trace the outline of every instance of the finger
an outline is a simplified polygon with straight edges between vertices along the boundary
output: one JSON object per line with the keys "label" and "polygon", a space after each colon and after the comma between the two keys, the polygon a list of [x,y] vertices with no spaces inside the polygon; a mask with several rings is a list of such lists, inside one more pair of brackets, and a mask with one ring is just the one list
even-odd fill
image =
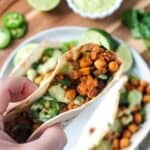
{"label": "finger", "polygon": [[65,145],[67,141],[66,136],[63,130],[60,126],[56,125],[57,126],[54,126],[50,128],[49,128],[46,130],[45,131],[40,137],[39,139],[34,141],[27,144],[26,145],[27,147],[26,148],[32,147],[33,145],[34,149],[39,150],[62,150]]}
{"label": "finger", "polygon": [[6,141],[8,141],[12,143],[16,143],[15,140],[14,140],[4,132],[1,130],[0,131],[0,139]]}
{"label": "finger", "polygon": [[25,78],[7,78],[3,79],[0,79],[0,105],[1,103],[0,108],[0,113],[2,114],[5,110],[7,108],[8,104],[10,101],[15,102],[21,100],[22,100],[28,96],[37,88],[35,84],[34,84],[29,80]]}

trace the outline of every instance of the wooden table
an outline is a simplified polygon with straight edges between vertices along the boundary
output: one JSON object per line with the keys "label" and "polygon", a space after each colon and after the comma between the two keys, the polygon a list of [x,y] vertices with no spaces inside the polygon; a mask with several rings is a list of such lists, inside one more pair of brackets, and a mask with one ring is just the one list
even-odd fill
{"label": "wooden table", "polygon": [[[66,2],[64,1],[66,0],[60,0],[62,1],[60,5],[54,10],[50,12],[41,12],[31,8],[28,4],[26,0],[0,0],[0,17],[1,17],[7,12],[11,11],[15,11],[23,13],[26,17],[28,24],[29,29],[27,34],[23,39],[13,42],[11,46],[3,51],[0,51],[0,68],[1,68],[4,62],[12,51],[23,41],[34,34],[46,29],[58,26],[73,25],[92,27],[96,27],[106,29],[106,30],[114,35],[119,37],[135,48],[144,56],[147,56],[144,58],[149,58],[146,52],[143,44],[140,40],[136,40],[131,37],[130,30],[126,27],[122,25],[120,21],[120,17],[123,11],[127,9],[132,7],[139,8],[143,8],[149,10],[150,10],[150,0],[125,0],[119,10],[111,16],[104,19],[99,19],[93,20],[85,18],[83,18],[76,14],[72,12],[72,10],[68,7]],[[142,145],[141,150],[146,150],[145,146],[143,147]],[[148,139],[146,143],[149,143]],[[0,23],[1,25],[1,20]]]}
{"label": "wooden table", "polygon": [[[41,12],[34,9],[29,6],[26,0],[0,0],[0,17],[1,17],[7,12],[11,11],[15,11],[23,13],[25,15],[28,22],[29,29],[27,34],[23,39],[19,40],[13,42],[11,46],[7,49],[0,51],[0,69],[11,52],[23,41],[34,34],[46,29],[58,26],[73,25],[92,27],[96,27],[105,29],[109,32],[119,37],[128,43],[135,48],[141,53],[144,52],[144,47],[143,43],[139,40],[132,39],[129,29],[121,24],[120,19],[120,17],[123,11],[131,7],[141,8],[148,9],[150,10],[150,0],[125,0],[119,10],[111,16],[104,19],[99,19],[93,20],[85,18],[83,18],[76,14],[68,7],[66,1],[62,0],[61,4],[54,10],[50,12]],[[0,23],[1,25],[1,20]]]}

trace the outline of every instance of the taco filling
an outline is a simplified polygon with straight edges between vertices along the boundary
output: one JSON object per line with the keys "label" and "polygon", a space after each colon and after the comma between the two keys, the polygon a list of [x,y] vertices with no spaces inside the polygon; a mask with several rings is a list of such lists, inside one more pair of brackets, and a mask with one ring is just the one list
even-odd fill
{"label": "taco filling", "polygon": [[145,105],[149,103],[150,101],[150,84],[143,80],[138,79],[136,76],[130,76],[128,81],[125,86],[122,90],[120,96],[120,101],[116,119],[115,118],[114,124],[110,125],[110,130],[105,136],[101,142],[94,148],[92,150],[106,149],[107,150],[121,150],[128,147],[132,142],[131,140],[133,135],[139,130],[146,119],[146,114]]}
{"label": "taco filling", "polygon": [[32,64],[30,68],[28,69],[24,75],[26,77],[36,84],[36,85],[40,85],[42,81],[47,79],[51,74],[51,73],[54,69],[57,64],[57,62],[60,56],[62,56],[62,54],[70,49],[77,44],[76,43],[75,41],[70,41],[68,42],[64,42],[61,46],[57,48],[53,48],[49,47],[44,50],[42,55],[40,59]]}
{"label": "taco filling", "polygon": [[32,132],[36,129],[43,123],[63,112],[76,108],[88,102],[98,95],[108,84],[112,80],[114,75],[119,69],[121,65],[120,59],[118,60],[116,55],[111,51],[107,50],[103,47],[96,44],[87,44],[82,46],[77,49],[78,55],[76,52],[75,56],[70,50],[65,56],[65,61],[62,62],[45,95],[31,105],[28,109],[23,112],[18,113],[13,120],[8,120],[10,121],[5,123],[5,131],[18,142],[25,142]]}

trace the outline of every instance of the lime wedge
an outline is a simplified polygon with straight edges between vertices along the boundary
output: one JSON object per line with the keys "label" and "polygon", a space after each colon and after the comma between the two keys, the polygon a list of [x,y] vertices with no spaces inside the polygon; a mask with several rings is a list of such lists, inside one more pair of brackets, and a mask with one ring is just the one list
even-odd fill
{"label": "lime wedge", "polygon": [[60,0],[28,0],[28,2],[32,7],[41,11],[49,11],[53,9],[57,6],[58,6],[58,5],[60,2]]}
{"label": "lime wedge", "polygon": [[18,50],[14,58],[14,65],[17,66],[23,59],[29,55],[30,52],[31,54],[31,50],[32,51],[39,45],[35,43],[31,43],[29,44],[28,44],[24,46],[20,49]]}
{"label": "lime wedge", "polygon": [[133,58],[131,52],[132,51],[130,51],[128,46],[124,44],[122,44],[118,47],[117,52],[118,56],[122,59],[123,63],[123,68],[125,72],[129,71],[131,68],[133,64]]}

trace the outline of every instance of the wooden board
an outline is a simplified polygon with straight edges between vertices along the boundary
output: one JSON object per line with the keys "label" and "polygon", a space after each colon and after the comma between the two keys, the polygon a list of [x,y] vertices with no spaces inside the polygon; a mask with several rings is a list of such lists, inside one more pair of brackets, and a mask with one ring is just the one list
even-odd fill
{"label": "wooden board", "polygon": [[[117,36],[125,41],[135,48],[141,53],[144,52],[144,47],[143,43],[139,40],[134,40],[131,36],[129,29],[121,24],[120,19],[120,17],[123,11],[127,9],[132,7],[148,9],[150,10],[150,0],[124,0],[119,10],[111,16],[104,19],[99,19],[93,20],[85,18],[83,18],[73,12],[68,6],[65,0],[61,0],[61,4],[54,10],[50,12],[41,12],[34,9],[29,6],[26,0],[0,0],[0,17],[1,17],[7,12],[11,11],[15,11],[23,13],[25,15],[28,22],[29,29],[27,34],[23,39],[13,42],[11,46],[7,49],[0,51],[0,68],[1,68],[4,62],[12,51],[23,41],[34,34],[46,29],[58,26],[73,25],[83,26],[90,27],[96,27],[105,29],[109,32],[116,36]],[[0,23],[1,25],[1,20]]]}

